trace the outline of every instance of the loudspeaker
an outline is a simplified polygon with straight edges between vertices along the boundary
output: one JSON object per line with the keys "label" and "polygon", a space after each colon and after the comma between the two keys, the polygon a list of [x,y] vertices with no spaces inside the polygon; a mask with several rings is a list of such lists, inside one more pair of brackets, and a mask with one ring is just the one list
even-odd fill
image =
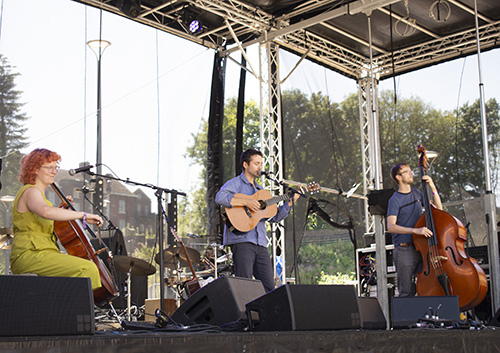
{"label": "loudspeaker", "polygon": [[245,304],[266,293],[260,281],[245,278],[235,277],[228,277],[222,276],[198,290],[185,301],[181,305],[171,316],[172,320],[185,325],[204,324],[220,325],[236,321],[245,313]]}
{"label": "loudspeaker", "polygon": [[385,330],[387,327],[387,322],[380,306],[378,299],[375,297],[359,297],[358,300],[361,319],[361,327],[364,329],[378,329]]}
{"label": "loudspeaker", "polygon": [[493,326],[500,327],[500,308],[495,314],[490,321],[489,320],[488,326]]}
{"label": "loudspeaker", "polygon": [[349,329],[356,329],[361,327],[358,299],[354,285],[294,285],[286,284],[247,304],[246,309],[250,331],[281,331],[316,330]]}
{"label": "loudspeaker", "polygon": [[392,328],[408,328],[417,323],[427,315],[429,315],[429,317],[436,316],[443,320],[449,320],[454,324],[459,321],[459,307],[458,296],[419,296],[415,297],[392,297]]}
{"label": "loudspeaker", "polygon": [[368,193],[368,199],[369,211],[371,215],[387,215],[388,203],[389,199],[390,199],[395,191],[394,189],[383,189],[381,190],[373,190]]}
{"label": "loudspeaker", "polygon": [[94,334],[95,330],[94,315],[94,302],[90,278],[50,277],[23,275],[12,275],[10,276],[0,276],[0,336],[31,336],[54,335],[75,335]]}

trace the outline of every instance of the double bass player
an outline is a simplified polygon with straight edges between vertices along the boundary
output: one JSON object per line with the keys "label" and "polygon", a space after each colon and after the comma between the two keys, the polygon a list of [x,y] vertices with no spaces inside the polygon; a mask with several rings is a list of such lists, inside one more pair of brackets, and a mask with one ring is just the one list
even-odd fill
{"label": "double bass player", "polygon": [[[415,295],[414,275],[422,269],[422,255],[417,251],[413,242],[413,234],[423,235],[430,238],[433,234],[427,227],[413,228],[422,214],[423,201],[422,192],[418,189],[410,187],[414,181],[414,176],[413,172],[407,164],[397,164],[391,170],[391,178],[398,185],[398,189],[390,199],[388,204],[387,221],[388,230],[392,235],[392,239],[394,246],[394,261],[396,269],[397,279],[397,285],[399,296],[404,297]],[[439,194],[433,181],[429,175],[421,176],[431,189],[434,206],[440,210],[443,208]]]}

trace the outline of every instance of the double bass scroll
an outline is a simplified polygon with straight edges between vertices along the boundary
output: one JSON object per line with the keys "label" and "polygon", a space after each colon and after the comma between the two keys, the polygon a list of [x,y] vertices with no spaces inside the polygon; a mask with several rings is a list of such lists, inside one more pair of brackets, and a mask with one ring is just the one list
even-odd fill
{"label": "double bass scroll", "polygon": [[[96,251],[90,242],[87,232],[93,237],[96,235],[88,227],[85,230],[80,220],[72,220],[70,221],[54,221],[54,232],[63,246],[66,250],[68,254],[92,261],[97,267],[99,271],[102,286],[93,291],[95,305],[104,305],[119,295],[115,282],[108,269],[100,258],[97,256],[103,249]],[[65,208],[75,209],[54,182],[51,186],[63,203]]]}

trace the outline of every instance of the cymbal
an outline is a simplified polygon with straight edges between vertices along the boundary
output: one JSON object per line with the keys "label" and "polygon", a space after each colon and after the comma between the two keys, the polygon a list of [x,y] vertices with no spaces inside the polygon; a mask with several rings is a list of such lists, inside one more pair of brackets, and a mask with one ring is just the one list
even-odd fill
{"label": "cymbal", "polygon": [[[163,250],[163,254],[164,266],[173,269],[177,268],[178,263],[180,267],[186,267],[189,265],[187,259],[183,250],[181,246],[173,246]],[[197,264],[200,260],[200,253],[196,249],[185,247],[188,256],[191,264]],[[160,252],[155,257],[155,261],[160,265]]]}
{"label": "cymbal", "polygon": [[131,269],[131,275],[138,276],[148,276],[155,273],[156,271],[155,267],[147,262],[141,259],[128,256],[120,255],[115,255],[113,258],[113,262],[116,269],[121,272],[128,273]]}
{"label": "cymbal", "polygon": [[7,249],[11,249],[13,236],[7,234],[5,235],[0,235],[0,249],[7,250]]}

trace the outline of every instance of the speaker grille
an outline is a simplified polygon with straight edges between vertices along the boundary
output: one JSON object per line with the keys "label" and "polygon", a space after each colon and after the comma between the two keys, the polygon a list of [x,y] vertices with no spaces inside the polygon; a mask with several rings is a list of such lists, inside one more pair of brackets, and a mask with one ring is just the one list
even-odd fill
{"label": "speaker grille", "polygon": [[89,278],[50,277],[17,275],[11,276],[0,276],[0,336],[37,335],[58,335],[91,334],[95,332],[93,295]]}

